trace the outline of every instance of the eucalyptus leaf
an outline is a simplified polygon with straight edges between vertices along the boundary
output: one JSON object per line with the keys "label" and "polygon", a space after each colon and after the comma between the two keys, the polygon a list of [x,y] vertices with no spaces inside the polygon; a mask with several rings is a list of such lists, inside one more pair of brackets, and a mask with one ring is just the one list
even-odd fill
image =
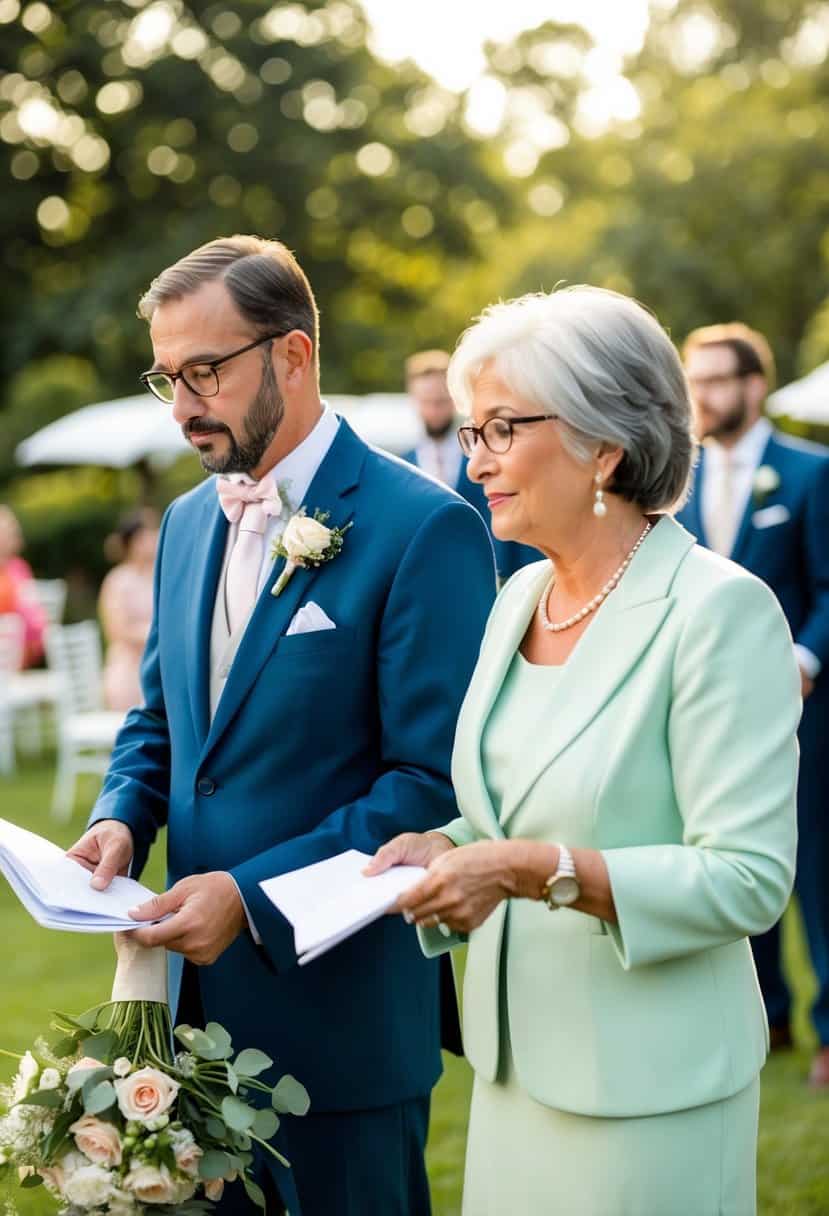
{"label": "eucalyptus leaf", "polygon": [[56,1109],[61,1107],[63,1102],[61,1094],[55,1090],[38,1090],[33,1092],[21,1100],[19,1104],[24,1105],[36,1106]]}
{"label": "eucalyptus leaf", "polygon": [[238,1092],[239,1086],[239,1079],[233,1065],[232,1065],[228,1059],[225,1063],[228,1085],[234,1095]]}
{"label": "eucalyptus leaf", "polygon": [[87,1115],[97,1114],[111,1107],[116,1102],[116,1092],[111,1082],[107,1080],[94,1086],[88,1094],[85,1086],[83,1092],[84,1110]]}
{"label": "eucalyptus leaf", "polygon": [[110,1030],[104,1030],[82,1040],[80,1044],[80,1048],[84,1055],[104,1061],[115,1049],[117,1042],[117,1038],[114,1032]]}
{"label": "eucalyptus leaf", "polygon": [[221,1106],[222,1116],[229,1129],[242,1133],[246,1132],[253,1124],[256,1114],[255,1110],[232,1095],[228,1095],[223,1100]]}
{"label": "eucalyptus leaf", "polygon": [[104,1080],[112,1079],[114,1075],[113,1068],[106,1066],[99,1066],[77,1069],[67,1077],[67,1089],[72,1093],[87,1086],[91,1083],[96,1084]]}
{"label": "eucalyptus leaf", "polygon": [[257,1112],[252,1128],[253,1133],[261,1139],[268,1140],[275,1134],[279,1126],[279,1118],[273,1110],[267,1109],[260,1109]]}
{"label": "eucalyptus leaf", "polygon": [[61,1038],[54,1043],[51,1050],[54,1056],[59,1059],[63,1059],[75,1054],[78,1048],[78,1036],[67,1036]]}
{"label": "eucalyptus leaf", "polygon": [[300,1116],[305,1115],[310,1107],[310,1098],[305,1087],[290,1074],[285,1074],[274,1088],[272,1094],[272,1106],[278,1113],[288,1113]]}
{"label": "eucalyptus leaf", "polygon": [[229,1154],[219,1150],[206,1150],[199,1162],[199,1176],[204,1180],[211,1180],[225,1177],[230,1171],[231,1167]]}
{"label": "eucalyptus leaf", "polygon": [[25,1189],[32,1189],[43,1185],[43,1179],[39,1174],[35,1173],[26,1176],[20,1183],[21,1187]]}
{"label": "eucalyptus leaf", "polygon": [[250,1200],[264,1211],[266,1207],[264,1194],[261,1188],[252,1180],[247,1177],[247,1175],[243,1175],[242,1178],[246,1192]]}
{"label": "eucalyptus leaf", "polygon": [[188,1048],[192,1053],[205,1060],[211,1060],[221,1058],[217,1053],[217,1047],[213,1039],[203,1031],[192,1027],[178,1027],[175,1034]]}
{"label": "eucalyptus leaf", "polygon": [[247,1077],[256,1077],[273,1065],[273,1060],[263,1052],[255,1048],[246,1048],[237,1055],[234,1065],[236,1072]]}
{"label": "eucalyptus leaf", "polygon": [[232,1055],[233,1051],[231,1036],[226,1029],[216,1022],[208,1022],[205,1028],[205,1034],[213,1044],[213,1053],[204,1057],[213,1060],[227,1059]]}
{"label": "eucalyptus leaf", "polygon": [[227,1134],[227,1128],[223,1121],[216,1116],[211,1115],[206,1121],[206,1128],[209,1135],[216,1140],[223,1141]]}

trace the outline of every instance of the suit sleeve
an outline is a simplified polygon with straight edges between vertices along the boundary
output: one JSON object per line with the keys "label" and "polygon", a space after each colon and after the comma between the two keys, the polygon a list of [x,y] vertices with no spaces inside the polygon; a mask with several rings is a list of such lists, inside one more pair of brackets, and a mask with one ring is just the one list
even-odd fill
{"label": "suit sleeve", "polygon": [[804,529],[804,552],[805,576],[809,586],[811,609],[795,641],[816,656],[824,669],[829,661],[829,459],[821,459],[816,475],[813,479],[807,499]]}
{"label": "suit sleeve", "polygon": [[296,963],[292,929],[259,888],[259,882],[355,848],[370,853],[400,832],[432,830],[457,813],[449,772],[456,719],[475,664],[495,588],[494,564],[487,532],[476,511],[454,498],[442,504],[421,524],[402,556],[386,602],[379,633],[377,657],[380,775],[362,797],[330,813],[313,831],[280,844],[231,869],[272,965],[279,971]]}
{"label": "suit sleeve", "polygon": [[677,808],[683,823],[682,843],[604,850],[619,923],[606,925],[625,969],[656,963],[725,944],[769,929],[782,916],[793,884],[796,846],[797,725],[800,713],[799,681],[786,622],[774,597],[760,581],[742,576],[721,584],[693,611],[676,650],[668,738]]}
{"label": "suit sleeve", "polygon": [[167,817],[170,775],[170,741],[160,671],[158,605],[164,546],[170,514],[168,510],[161,527],[154,577],[153,619],[141,663],[141,682],[144,704],[130,710],[118,734],[103,786],[89,819],[89,826],[102,819],[115,819],[130,826],[135,844],[131,875],[138,878],[146,862],[148,853],[158,831],[166,823]]}

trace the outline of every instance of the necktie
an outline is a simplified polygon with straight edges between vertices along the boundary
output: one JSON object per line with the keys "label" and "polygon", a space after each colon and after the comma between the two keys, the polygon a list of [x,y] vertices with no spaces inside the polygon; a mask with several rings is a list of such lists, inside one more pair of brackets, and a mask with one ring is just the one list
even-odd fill
{"label": "necktie", "polygon": [[731,556],[737,528],[736,509],[736,488],[735,483],[736,463],[731,452],[727,449],[723,449],[719,483],[714,501],[714,508],[709,524],[709,540],[712,549],[725,557]]}
{"label": "necktie", "polygon": [[238,523],[237,537],[226,570],[225,599],[229,631],[233,633],[247,618],[257,598],[258,581],[264,554],[264,535],[269,517],[278,516],[282,513],[282,503],[274,478],[267,476],[257,483],[236,482],[225,478],[217,478],[217,488],[221,507],[230,523]]}

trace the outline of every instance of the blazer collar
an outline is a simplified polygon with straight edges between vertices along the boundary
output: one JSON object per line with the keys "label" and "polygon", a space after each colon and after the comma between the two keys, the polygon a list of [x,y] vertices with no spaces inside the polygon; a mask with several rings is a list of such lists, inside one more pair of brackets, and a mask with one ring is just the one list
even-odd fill
{"label": "blazer collar", "polygon": [[527,576],[503,604],[492,634],[484,646],[476,675],[471,685],[459,727],[455,771],[461,803],[466,803],[462,782],[468,781],[471,793],[470,808],[483,807],[489,830],[499,834],[541,775],[596,717],[649,647],[673,604],[670,590],[679,566],[695,541],[673,518],[663,515],[643,543],[616,590],[603,603],[570,656],[555,686],[556,726],[554,740],[541,728],[527,741],[516,741],[525,758],[514,766],[518,779],[502,800],[499,823],[486,788],[481,762],[481,739],[493,705],[515,653],[529,625],[550,570],[547,563],[528,568]]}
{"label": "blazer collar", "polygon": [[[241,641],[211,724],[200,736],[204,741],[202,762],[235,717],[263,667],[313,582],[326,568],[309,569],[297,568],[278,598],[270,592],[286,562],[279,557],[259,597]],[[330,512],[329,526],[344,527],[354,515],[354,491],[359,484],[362,467],[368,448],[341,418],[338,432],[310,485],[304,500],[310,515],[316,509]],[[191,682],[195,690],[195,720],[202,725],[209,716],[210,629],[219,573],[221,569],[227,526],[218,504],[214,502],[210,508],[214,518],[212,539],[204,545],[208,552],[201,587],[205,596],[195,652],[191,660]]]}
{"label": "blazer collar", "polygon": [[[746,560],[746,554],[751,544],[753,530],[751,526],[751,521],[757,506],[753,491],[749,495],[737,532],[730,557],[731,560],[744,565]],[[765,464],[776,467],[775,456],[776,443],[772,432],[768,438],[755,469]]]}

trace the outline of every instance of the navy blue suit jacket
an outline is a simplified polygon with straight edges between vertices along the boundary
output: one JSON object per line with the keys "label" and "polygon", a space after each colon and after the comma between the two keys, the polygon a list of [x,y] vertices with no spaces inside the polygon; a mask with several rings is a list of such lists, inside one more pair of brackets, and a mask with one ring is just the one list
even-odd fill
{"label": "navy blue suit jacket", "polygon": [[[829,450],[775,432],[769,439],[760,464],[774,468],[780,480],[776,489],[759,499],[756,494],[750,499],[737,532],[731,559],[765,581],[778,597],[795,640],[813,652],[823,665],[813,692],[805,703],[800,735],[801,745],[800,799],[824,798],[825,783],[822,754],[829,725]],[[703,448],[690,499],[676,517],[702,544],[707,544],[701,511],[701,497],[705,474],[705,452]]]}
{"label": "navy blue suit jacket", "polygon": [[[496,589],[491,545],[480,519],[462,499],[402,463],[364,444],[343,422],[304,499],[309,512],[327,510],[335,527],[351,522],[341,554],[317,570],[298,569],[277,599],[269,591],[284,563],[280,558],[255,607],[211,723],[209,715],[209,658],[211,621],[228,529],[212,479],[170,505],[163,522],[156,569],[154,618],[141,671],[145,704],[127,714],[93,818],[117,818],[132,827],[139,870],[157,830],[166,824],[169,882],[213,870],[228,870],[238,883],[264,945],[243,932],[213,965],[199,970],[205,1016],[225,1024],[238,1047],[259,1046],[308,1087],[314,1112],[370,1109],[428,1094],[440,1073],[437,965],[423,958],[414,931],[399,917],[383,918],[306,967],[297,967],[292,928],[259,889],[260,881],[354,848],[370,853],[401,831],[433,829],[457,815],[449,767],[456,721]],[[292,617],[311,598],[335,621],[337,629],[285,636]],[[171,1007],[176,1008],[183,959],[171,954]]]}
{"label": "navy blue suit jacket", "polygon": [[[490,522],[490,513],[483,486],[479,483],[471,480],[467,474],[468,459],[463,456],[455,491],[477,510],[490,532],[495,554],[495,562],[499,580],[503,583],[520,568],[537,561],[543,556],[538,550],[519,542],[501,541],[491,533]],[[418,467],[416,449],[403,455],[404,460]]]}

